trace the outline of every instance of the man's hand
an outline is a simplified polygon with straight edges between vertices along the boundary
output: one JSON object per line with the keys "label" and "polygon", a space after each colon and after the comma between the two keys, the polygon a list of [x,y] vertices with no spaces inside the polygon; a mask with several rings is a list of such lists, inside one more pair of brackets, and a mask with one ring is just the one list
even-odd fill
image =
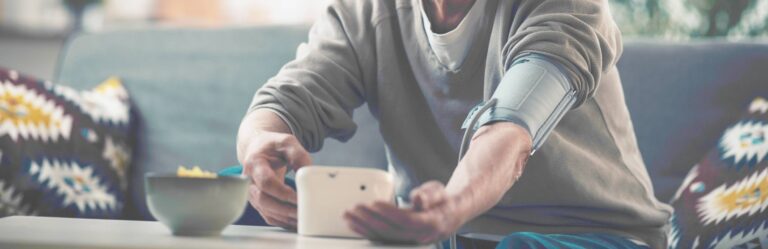
{"label": "man's hand", "polygon": [[400,243],[414,243],[423,244],[445,239],[458,229],[464,222],[457,213],[457,199],[448,195],[443,184],[434,180],[424,184],[411,192],[412,208],[402,209],[390,203],[381,201],[365,205],[359,205],[353,209],[347,211],[344,216],[349,227],[357,233],[371,240]]}
{"label": "man's hand", "polygon": [[261,110],[257,110],[243,120],[238,137],[238,157],[244,168],[243,174],[250,178],[251,182],[249,189],[249,202],[262,216],[268,224],[291,230],[296,230],[297,224],[297,196],[295,191],[283,182],[288,168],[296,170],[301,167],[312,164],[308,153],[293,135],[282,132],[274,132],[269,130],[287,131],[285,124],[272,112]]}
{"label": "man's hand", "polygon": [[346,212],[344,217],[352,230],[372,240],[406,243],[432,243],[446,238],[457,231],[463,224],[493,207],[509,189],[521,174],[531,150],[531,138],[527,131],[518,125],[508,122],[497,122],[480,128],[473,137],[470,147],[465,156],[459,163],[446,187],[435,181],[425,183],[411,192],[412,208],[402,209],[385,202],[362,205]]}

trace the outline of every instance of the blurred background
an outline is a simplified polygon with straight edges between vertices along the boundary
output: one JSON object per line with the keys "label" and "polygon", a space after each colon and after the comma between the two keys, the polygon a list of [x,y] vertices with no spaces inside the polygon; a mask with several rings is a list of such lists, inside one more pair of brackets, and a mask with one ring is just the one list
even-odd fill
{"label": "blurred background", "polygon": [[[155,26],[219,27],[224,26],[281,25],[310,25],[330,0],[112,0],[0,0],[0,66],[16,69],[42,78],[51,78],[59,51],[70,34],[81,31],[94,32],[116,29],[126,29]],[[768,0],[609,0],[614,17],[621,28],[626,38],[642,38],[675,40],[706,39],[768,39]]]}

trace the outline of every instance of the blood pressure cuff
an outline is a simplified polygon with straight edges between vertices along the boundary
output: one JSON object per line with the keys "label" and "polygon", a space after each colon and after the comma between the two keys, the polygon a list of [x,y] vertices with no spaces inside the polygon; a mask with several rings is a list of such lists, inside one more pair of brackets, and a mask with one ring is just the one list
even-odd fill
{"label": "blood pressure cuff", "polygon": [[528,54],[516,59],[502,78],[491,98],[497,100],[496,104],[484,113],[476,113],[486,103],[482,103],[470,111],[462,126],[463,130],[468,128],[471,119],[476,115],[481,115],[473,130],[483,125],[498,121],[506,121],[515,123],[528,130],[533,140],[533,147],[531,151],[535,152],[542,144],[548,135],[564,115],[574,104],[576,100],[575,90],[565,76],[564,71],[559,64],[542,55],[536,54]]}

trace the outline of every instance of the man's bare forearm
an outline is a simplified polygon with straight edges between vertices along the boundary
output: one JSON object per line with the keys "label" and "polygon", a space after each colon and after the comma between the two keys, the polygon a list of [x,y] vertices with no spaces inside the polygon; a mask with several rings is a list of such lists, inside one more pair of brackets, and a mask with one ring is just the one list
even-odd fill
{"label": "man's bare forearm", "polygon": [[273,111],[266,109],[257,109],[246,115],[242,121],[239,128],[237,138],[237,156],[239,161],[243,163],[244,152],[248,145],[251,138],[255,136],[258,132],[268,131],[270,132],[291,133],[289,126],[275,113]]}
{"label": "man's bare forearm", "polygon": [[464,158],[459,163],[445,188],[451,198],[455,198],[458,204],[458,215],[464,219],[462,223],[466,222],[488,210],[495,205],[512,186],[522,172],[531,150],[531,137],[525,129],[515,124],[508,122],[497,122],[480,128],[472,139],[469,150]]}

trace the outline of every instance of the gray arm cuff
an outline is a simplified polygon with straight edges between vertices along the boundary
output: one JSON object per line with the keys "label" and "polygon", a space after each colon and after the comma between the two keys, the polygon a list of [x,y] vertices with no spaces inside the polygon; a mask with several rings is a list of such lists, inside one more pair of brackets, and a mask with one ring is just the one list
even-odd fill
{"label": "gray arm cuff", "polygon": [[[536,151],[543,143],[546,138],[559,121],[574,104],[576,100],[575,91],[559,67],[549,59],[544,56],[536,54],[528,54],[517,59],[506,73],[491,97],[497,99],[496,105],[486,112],[481,114],[476,126],[471,128],[476,129],[480,126],[497,121],[506,121],[515,123],[528,130],[533,140],[533,146],[532,151]],[[478,108],[476,107],[469,114],[462,127],[467,128],[469,119],[474,116]]]}

